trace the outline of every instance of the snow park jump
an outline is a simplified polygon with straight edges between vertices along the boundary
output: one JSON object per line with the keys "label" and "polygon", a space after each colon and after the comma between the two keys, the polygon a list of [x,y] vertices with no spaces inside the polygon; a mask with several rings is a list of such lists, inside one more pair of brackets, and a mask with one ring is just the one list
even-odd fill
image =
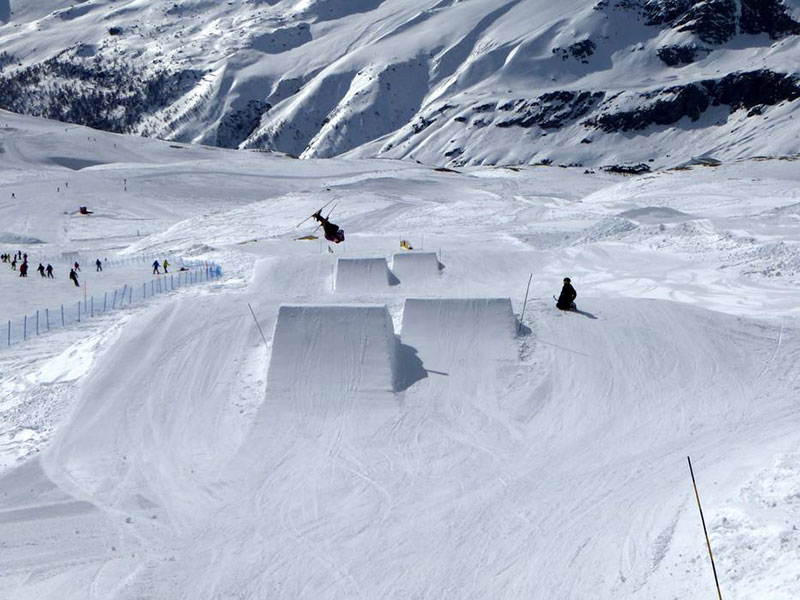
{"label": "snow park jump", "polygon": [[431,252],[408,252],[403,253],[394,254],[392,261],[392,271],[403,285],[422,283],[436,280],[440,276],[441,265],[435,253]]}
{"label": "snow park jump", "polygon": [[388,289],[392,281],[392,277],[385,258],[341,258],[337,260],[335,280],[335,290],[342,292],[353,292],[376,291]]}
{"label": "snow park jump", "polygon": [[288,394],[297,397],[308,395],[313,397],[349,394],[378,394],[392,392],[395,386],[395,363],[396,341],[392,321],[386,307],[379,305],[287,306],[280,306],[274,332],[272,352],[268,371],[267,394],[271,397]]}
{"label": "snow park jump", "polygon": [[477,361],[496,360],[512,360],[516,355],[515,339],[517,322],[509,298],[440,298],[436,299],[405,299],[401,336],[404,343],[416,349],[426,368],[449,370],[457,363],[471,364]]}

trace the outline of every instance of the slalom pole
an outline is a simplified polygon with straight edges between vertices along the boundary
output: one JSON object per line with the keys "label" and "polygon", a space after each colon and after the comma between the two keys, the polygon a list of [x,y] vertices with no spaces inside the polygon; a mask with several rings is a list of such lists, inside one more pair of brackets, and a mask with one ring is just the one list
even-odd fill
{"label": "slalom pole", "polygon": [[526,289],[525,297],[518,326],[518,335],[521,329],[523,322],[525,310],[526,308],[529,291],[530,286],[532,279],[532,273],[530,273],[529,280]]}
{"label": "slalom pole", "polygon": [[693,484],[694,490],[704,532],[714,577],[719,600],[722,600],[722,596],[715,565],[709,538],[703,514],[696,482],[690,457],[687,456],[687,459]]}
{"label": "slalom pole", "polygon": [[256,325],[265,344],[265,347],[269,347],[268,346],[267,342],[260,325],[250,303],[248,303],[248,306],[256,324]]}

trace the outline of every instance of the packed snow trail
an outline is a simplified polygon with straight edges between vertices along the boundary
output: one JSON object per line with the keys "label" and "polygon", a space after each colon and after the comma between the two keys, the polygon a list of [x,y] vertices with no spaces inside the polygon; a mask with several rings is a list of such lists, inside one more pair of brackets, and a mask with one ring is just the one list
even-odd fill
{"label": "packed snow trail", "polygon": [[[8,151],[0,168],[2,193],[26,191],[0,210],[19,235],[42,234],[47,251],[111,249],[144,217],[160,231],[127,246],[126,253],[171,251],[218,261],[230,269],[223,282],[94,321],[90,327],[54,333],[0,354],[3,471],[0,475],[0,596],[14,600],[267,597],[316,598],[689,598],[714,593],[685,460],[692,455],[726,597],[796,599],[800,548],[796,491],[800,483],[800,443],[796,397],[800,390],[800,324],[796,298],[800,251],[796,233],[798,172],[790,161],[752,162],[624,179],[560,168],[470,169],[455,174],[389,161],[295,161],[248,153],[172,148],[157,141],[97,135],[98,143],[67,147],[87,133],[38,122],[34,138],[5,130]],[[273,335],[280,306],[333,306],[387,306],[397,340],[395,393],[374,384],[385,377],[364,367],[374,360],[390,363],[390,353],[369,351],[371,330],[342,331],[316,317],[306,322],[307,344],[288,347]],[[401,238],[424,247],[445,267],[425,282],[334,291],[337,258],[391,258]],[[68,171],[47,161],[54,156],[85,161],[116,157],[120,162],[70,172],[70,189],[89,191],[108,210],[126,208],[107,233],[101,220],[85,220],[77,233],[71,216],[53,212],[55,188]],[[309,214],[333,196],[348,198],[337,210],[349,239],[330,254],[319,244],[295,241],[298,215]],[[462,310],[474,299],[509,298],[516,315],[531,272],[531,294],[519,336],[508,306],[493,316]],[[551,300],[565,274],[577,285],[580,312],[558,313]],[[405,329],[406,298],[439,307]],[[204,176],[213,159],[216,173],[241,173],[235,197],[221,203],[229,177]],[[118,189],[122,172],[144,189],[136,201]],[[269,389],[268,368],[284,359],[283,385]],[[247,306],[249,302],[268,340],[265,347]],[[12,279],[0,278],[3,298]],[[305,363],[319,370],[302,378]],[[390,340],[384,312],[382,339]]]}
{"label": "packed snow trail", "polygon": [[[707,482],[735,471],[739,454],[782,451],[799,419],[788,412],[794,402],[783,387],[798,358],[796,330],[784,330],[785,343],[775,352],[775,330],[758,323],[664,301],[583,301],[595,311],[596,320],[538,305],[532,312],[533,335],[486,342],[514,345],[525,362],[488,360],[493,349],[472,355],[454,346],[450,372],[427,373],[395,400],[387,396],[364,405],[337,385],[326,399],[323,385],[315,385],[316,402],[303,408],[301,398],[268,397],[256,414],[251,399],[242,417],[236,398],[253,396],[243,378],[264,366],[264,352],[238,296],[221,295],[188,299],[142,318],[99,363],[85,386],[72,424],[42,457],[44,475],[33,469],[26,483],[36,491],[54,481],[61,502],[85,502],[95,525],[74,536],[85,544],[89,535],[104,551],[86,557],[80,574],[100,568],[117,576],[92,580],[94,597],[132,598],[147,593],[184,598],[213,598],[225,594],[323,598],[432,596],[445,589],[459,597],[585,597],[601,590],[604,597],[665,597],[649,586],[652,571],[669,567],[651,550],[677,531],[685,535],[694,518],[682,462],[690,451]],[[32,519],[6,514],[5,527],[14,526],[15,540],[37,539],[34,555],[43,569],[66,565],[54,550],[63,544],[58,537],[42,540],[30,536],[50,514],[43,497]],[[79,576],[71,585],[50,578],[33,587],[46,596],[60,586],[68,597],[86,597],[86,580]],[[706,577],[701,565],[685,578],[695,589]],[[0,483],[3,492],[20,489],[19,473]],[[706,486],[709,504],[720,499]],[[660,543],[652,532],[668,532]],[[329,339],[317,339],[327,352]],[[764,429],[774,432],[766,443]]]}

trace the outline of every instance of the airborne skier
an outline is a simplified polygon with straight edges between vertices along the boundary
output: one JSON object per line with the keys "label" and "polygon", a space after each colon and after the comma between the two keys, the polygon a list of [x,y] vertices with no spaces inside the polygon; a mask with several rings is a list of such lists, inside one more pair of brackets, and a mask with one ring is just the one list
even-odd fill
{"label": "airborne skier", "polygon": [[344,231],[335,224],[330,222],[329,220],[321,215],[321,209],[311,216],[323,227],[325,239],[336,244],[343,242],[345,239]]}

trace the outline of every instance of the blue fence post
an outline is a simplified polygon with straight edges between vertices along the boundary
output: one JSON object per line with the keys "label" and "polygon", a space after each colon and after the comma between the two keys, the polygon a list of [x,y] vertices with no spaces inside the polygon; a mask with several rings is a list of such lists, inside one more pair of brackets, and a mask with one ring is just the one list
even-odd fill
{"label": "blue fence post", "polygon": [[8,323],[8,346],[12,345],[11,344],[11,320],[9,320]]}
{"label": "blue fence post", "polygon": [[39,333],[39,311],[37,308],[36,315],[36,334],[38,337]]}
{"label": "blue fence post", "polygon": [[91,300],[91,312],[90,314],[93,319],[94,316],[94,299],[92,295]]}
{"label": "blue fence post", "polygon": [[104,292],[104,297],[103,312],[105,313],[107,310],[107,292]]}
{"label": "blue fence post", "polygon": [[65,325],[64,308],[63,304],[62,303],[61,306],[61,319],[62,327],[66,326]]}
{"label": "blue fence post", "polygon": [[155,284],[153,280],[151,280],[151,295],[152,297],[155,293]]}
{"label": "blue fence post", "polygon": [[50,329],[49,314],[49,308],[46,308],[45,311],[46,319],[46,323],[47,331],[51,330]]}
{"label": "blue fence post", "polygon": [[127,284],[125,284],[122,292],[121,305],[121,307],[124,300],[127,290]]}
{"label": "blue fence post", "polygon": [[174,275],[171,274],[170,279],[170,286],[172,291],[174,291],[175,287],[174,286]]}
{"label": "blue fence post", "polygon": [[114,290],[114,293],[112,301],[112,311],[115,307],[117,295],[117,290]]}
{"label": "blue fence post", "polygon": [[129,291],[129,306],[132,302],[132,286],[130,286]]}
{"label": "blue fence post", "polygon": [[146,284],[143,284],[143,299],[146,298]]}
{"label": "blue fence post", "polygon": [[79,323],[81,320],[81,314],[80,305],[81,305],[80,301],[78,301],[77,306],[77,319]]}
{"label": "blue fence post", "polygon": [[23,329],[23,340],[25,341],[27,338],[27,315],[24,316]]}

